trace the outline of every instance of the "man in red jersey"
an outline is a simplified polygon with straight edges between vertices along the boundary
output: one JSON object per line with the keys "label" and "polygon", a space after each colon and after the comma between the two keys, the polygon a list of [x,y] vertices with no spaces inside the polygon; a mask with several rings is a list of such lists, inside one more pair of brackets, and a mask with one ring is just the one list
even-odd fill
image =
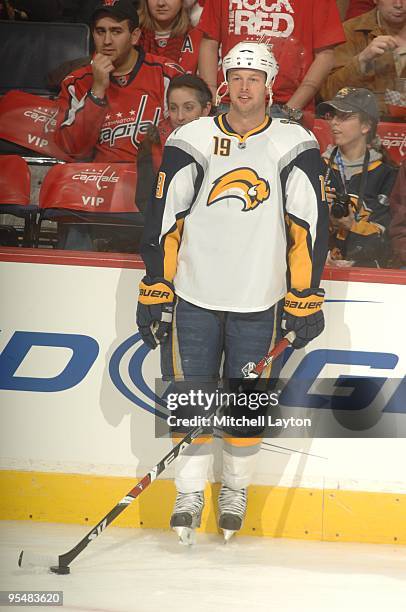
{"label": "man in red jersey", "polygon": [[274,100],[273,115],[275,110],[281,110],[295,120],[301,119],[301,110],[314,110],[314,97],[321,85],[333,66],[333,47],[345,41],[344,34],[335,0],[287,0],[283,1],[263,0],[206,0],[202,15],[198,26],[203,32],[204,37],[200,46],[199,69],[200,75],[209,85],[214,93],[221,81],[217,82],[218,51],[220,44],[223,58],[235,44],[244,40],[260,40],[273,45],[272,50],[279,64],[279,72],[273,88]]}
{"label": "man in red jersey", "polygon": [[102,162],[114,162],[135,161],[139,145],[150,126],[157,125],[162,116],[167,116],[166,101],[166,90],[172,77],[182,73],[182,68],[161,57],[146,53],[137,46],[140,35],[137,12],[131,0],[103,0],[96,8],[93,14],[91,27],[95,46],[95,54],[90,64],[72,73],[64,79],[59,100],[58,122],[55,140],[64,151],[78,159],[91,159]]}

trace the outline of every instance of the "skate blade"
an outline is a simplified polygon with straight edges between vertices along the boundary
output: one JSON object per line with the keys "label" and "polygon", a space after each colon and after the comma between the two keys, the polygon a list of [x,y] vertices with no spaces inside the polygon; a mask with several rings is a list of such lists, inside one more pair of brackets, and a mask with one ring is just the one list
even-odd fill
{"label": "skate blade", "polygon": [[179,539],[179,543],[183,545],[188,546],[194,545],[196,541],[196,537],[193,529],[189,527],[172,527],[177,534]]}
{"label": "skate blade", "polygon": [[229,541],[236,532],[236,530],[224,529],[223,528],[223,532],[224,542],[225,544]]}

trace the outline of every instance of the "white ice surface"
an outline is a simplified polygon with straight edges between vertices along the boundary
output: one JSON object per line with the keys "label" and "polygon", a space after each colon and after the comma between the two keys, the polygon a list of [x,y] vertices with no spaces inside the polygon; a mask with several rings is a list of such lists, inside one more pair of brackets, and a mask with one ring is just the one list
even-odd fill
{"label": "white ice surface", "polygon": [[[17,559],[21,549],[47,554],[62,554],[76,544],[90,528],[78,526],[20,522],[0,522],[0,590],[64,590],[64,608],[28,608],[33,610],[54,610],[90,612],[302,612],[406,612],[406,547],[387,545],[368,545],[309,542],[281,539],[237,537],[224,546],[220,536],[197,534],[197,545],[189,548],[179,545],[173,532],[151,531],[111,527],[88,546],[72,564],[70,575],[58,576],[39,568],[29,570],[18,568]],[[22,610],[27,608],[0,606],[1,611]]]}

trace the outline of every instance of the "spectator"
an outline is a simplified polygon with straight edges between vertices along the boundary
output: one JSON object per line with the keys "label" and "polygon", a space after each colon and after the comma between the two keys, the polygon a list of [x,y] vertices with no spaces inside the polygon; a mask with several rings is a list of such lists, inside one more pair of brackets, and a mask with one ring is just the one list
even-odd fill
{"label": "spectator", "polygon": [[74,72],[63,80],[59,102],[58,120],[55,140],[64,151],[80,159],[91,158],[97,161],[134,161],[140,144],[149,126],[157,125],[163,113],[166,117],[165,93],[171,78],[182,71],[162,58],[148,54],[136,46],[140,35],[137,12],[130,0],[118,0],[114,5],[100,3],[93,15],[92,30],[96,52],[90,64]]}
{"label": "spectator", "polygon": [[375,0],[350,0],[345,16],[345,20],[353,18],[371,10],[374,9],[375,4]]}
{"label": "spectator", "polygon": [[335,146],[329,146],[323,156],[328,167],[325,175],[327,196],[330,207],[330,251],[328,261],[329,265],[350,266],[382,267],[385,263],[387,255],[387,232],[390,218],[388,197],[392,189],[396,174],[395,168],[384,161],[382,154],[373,147],[379,115],[377,102],[373,93],[366,89],[344,88],[330,101],[321,103],[318,107],[318,111],[326,115],[330,122]]}
{"label": "spectator", "polygon": [[154,168],[157,171],[162,161],[163,148],[169,135],[173,130],[198,118],[209,115],[211,110],[211,92],[204,80],[196,75],[185,74],[175,77],[169,85],[167,94],[168,110],[169,115],[168,119],[160,123],[157,128],[152,128],[149,134],[152,139],[158,146],[154,158]]}
{"label": "spectator", "polygon": [[189,11],[194,3],[189,0],[141,0],[139,13],[141,32],[140,44],[145,52],[162,55],[180,64],[186,72],[196,72],[198,59],[198,55],[202,34],[199,30],[192,28]]}
{"label": "spectator", "polygon": [[140,148],[137,162],[138,168],[138,176],[142,176],[143,180],[138,182],[136,199],[139,209],[144,210],[152,192],[153,184],[162,161],[163,149],[168,137],[174,129],[201,117],[209,115],[211,110],[211,93],[206,83],[199,76],[186,74],[175,77],[171,82],[168,88],[167,97],[169,117],[161,122],[158,126],[150,129]]}
{"label": "spectator", "polygon": [[385,89],[394,90],[396,78],[406,78],[406,2],[402,0],[375,0],[376,7],[371,11],[343,23],[347,41],[335,49],[335,68],[329,76],[321,90],[322,99],[328,99],[334,96],[336,92],[346,86],[359,87],[366,87],[374,91],[377,97],[381,114],[386,114],[387,110],[384,99]]}
{"label": "spectator", "polygon": [[395,185],[390,196],[390,207],[392,218],[390,223],[389,232],[391,242],[393,257],[393,266],[406,268],[406,159],[400,168]]}
{"label": "spectator", "polygon": [[204,35],[200,48],[199,63],[199,73],[210,86],[214,97],[218,83],[223,82],[217,80],[217,70],[219,45],[223,56],[238,42],[244,40],[261,40],[272,43],[272,50],[278,61],[280,69],[273,91],[274,99],[273,115],[284,113],[295,119],[300,119],[303,109],[314,110],[314,97],[333,66],[333,47],[345,40],[344,34],[335,0],[292,0],[288,3],[273,3],[268,10],[258,9],[256,4],[249,0],[206,0],[199,26]]}
{"label": "spectator", "polygon": [[[148,54],[136,46],[140,35],[137,11],[130,0],[119,0],[113,4],[101,2],[93,13],[92,30],[96,51],[91,63],[73,73],[64,79],[59,100],[59,109],[55,140],[63,150],[79,159],[87,158],[102,162],[114,162],[135,161],[139,147],[149,127],[157,124],[162,116],[167,116],[165,97],[170,78],[183,72],[173,64],[168,65],[164,58]],[[71,226],[65,241],[58,246],[65,248],[93,250],[92,236],[94,232],[86,226]]]}

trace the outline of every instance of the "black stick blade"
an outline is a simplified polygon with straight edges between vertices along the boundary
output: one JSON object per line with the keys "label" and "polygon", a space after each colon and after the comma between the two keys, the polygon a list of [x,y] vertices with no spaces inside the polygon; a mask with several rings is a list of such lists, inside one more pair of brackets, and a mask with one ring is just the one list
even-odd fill
{"label": "black stick blade", "polygon": [[62,575],[70,574],[70,570],[69,566],[61,566],[57,565],[59,566],[52,566],[49,568],[51,572]]}

